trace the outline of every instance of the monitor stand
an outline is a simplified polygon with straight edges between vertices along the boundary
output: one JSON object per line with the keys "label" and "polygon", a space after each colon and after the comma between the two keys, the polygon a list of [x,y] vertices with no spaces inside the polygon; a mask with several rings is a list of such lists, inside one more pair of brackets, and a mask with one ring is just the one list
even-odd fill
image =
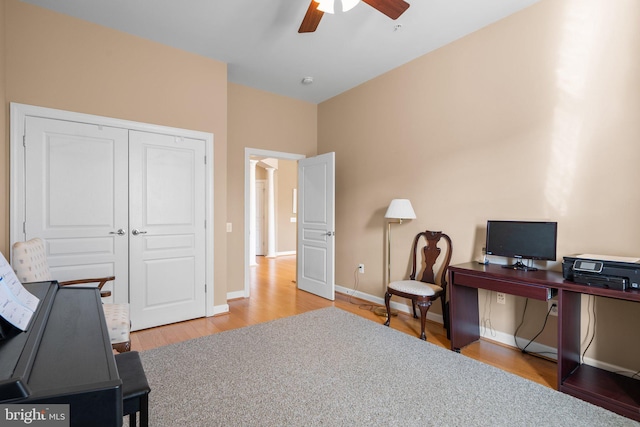
{"label": "monitor stand", "polygon": [[517,261],[516,263],[509,265],[502,265],[502,268],[506,268],[510,269],[526,271],[537,271],[538,269],[534,267],[530,267],[521,262],[522,261]]}

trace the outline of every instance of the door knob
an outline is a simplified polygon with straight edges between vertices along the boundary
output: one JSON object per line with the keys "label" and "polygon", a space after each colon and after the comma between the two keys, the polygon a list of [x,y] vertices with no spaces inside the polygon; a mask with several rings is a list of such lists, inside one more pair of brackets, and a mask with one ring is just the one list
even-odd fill
{"label": "door knob", "polygon": [[118,229],[118,230],[114,232],[114,231],[108,233],[111,234],[116,234],[120,236],[124,235],[126,234],[126,230],[122,229]]}
{"label": "door knob", "polygon": [[139,230],[137,229],[133,229],[132,232],[132,234],[136,236],[140,234],[145,234],[148,232],[146,231]]}

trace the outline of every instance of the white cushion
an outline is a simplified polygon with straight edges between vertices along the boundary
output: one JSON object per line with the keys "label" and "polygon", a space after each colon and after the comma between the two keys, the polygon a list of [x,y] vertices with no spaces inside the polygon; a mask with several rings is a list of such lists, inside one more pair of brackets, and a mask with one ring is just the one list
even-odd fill
{"label": "white cushion", "polygon": [[13,246],[13,268],[17,276],[21,283],[37,282],[42,281],[48,281],[52,279],[47,261],[44,241],[38,237],[25,242],[16,242]]}
{"label": "white cushion", "polygon": [[391,289],[401,292],[414,295],[421,296],[432,296],[440,292],[442,292],[443,288],[435,284],[427,283],[419,281],[413,280],[404,280],[400,281],[396,281],[392,282],[387,286]]}
{"label": "white cushion", "polygon": [[111,344],[116,344],[129,341],[130,337],[129,304],[114,304],[104,303],[103,308],[107,326],[109,331],[109,335]]}

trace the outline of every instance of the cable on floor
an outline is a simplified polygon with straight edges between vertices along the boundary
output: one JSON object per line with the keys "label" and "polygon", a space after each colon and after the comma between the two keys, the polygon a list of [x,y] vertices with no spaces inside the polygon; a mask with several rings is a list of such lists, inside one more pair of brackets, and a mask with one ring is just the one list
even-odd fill
{"label": "cable on floor", "polygon": [[557,353],[553,352],[531,352],[526,350],[530,344],[534,342],[537,337],[544,331],[552,310],[552,307],[550,307],[547,313],[542,327],[538,333],[522,348],[518,345],[517,334],[522,325],[523,325],[527,308],[529,299],[527,298],[525,301],[525,305],[520,323],[516,329],[514,333],[514,341],[517,348],[521,350],[523,354],[528,354],[546,359],[548,359],[548,357],[542,355],[551,355],[557,357]]}

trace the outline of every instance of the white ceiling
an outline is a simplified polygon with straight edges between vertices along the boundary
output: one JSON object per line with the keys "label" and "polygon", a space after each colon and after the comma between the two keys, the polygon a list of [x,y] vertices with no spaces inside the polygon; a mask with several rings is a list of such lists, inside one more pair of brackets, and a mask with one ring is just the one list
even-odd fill
{"label": "white ceiling", "polygon": [[[349,12],[324,15],[316,32],[301,34],[297,32],[311,0],[22,0],[30,3],[227,63],[228,81],[315,103],[319,103],[535,3],[540,0],[407,0],[411,7],[395,22],[363,2]],[[304,86],[301,82],[307,75],[314,78],[313,84]]]}

